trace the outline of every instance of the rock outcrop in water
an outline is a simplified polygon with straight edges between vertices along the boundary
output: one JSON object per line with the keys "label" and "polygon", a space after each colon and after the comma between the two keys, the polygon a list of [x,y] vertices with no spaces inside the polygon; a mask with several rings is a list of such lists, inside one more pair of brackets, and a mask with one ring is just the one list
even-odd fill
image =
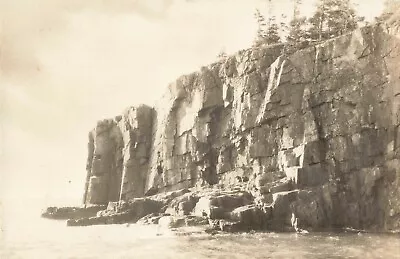
{"label": "rock outcrop in water", "polygon": [[[291,228],[311,230],[342,227],[380,231],[400,230],[400,39],[394,27],[373,26],[360,29],[348,34],[299,51],[289,56],[281,55],[282,46],[278,45],[241,51],[222,62],[212,64],[192,74],[183,76],[170,85],[167,92],[154,108],[144,106],[128,108],[123,114],[112,119],[101,121],[89,135],[89,150],[86,187],[84,197],[84,204],[110,204],[108,209],[96,218],[70,221],[70,225],[102,224],[135,221],[147,214],[157,218],[154,222],[165,216],[208,218],[211,224],[225,230],[269,229],[284,230]],[[120,215],[121,220],[110,220],[113,215]],[[171,224],[173,219],[163,219]]]}

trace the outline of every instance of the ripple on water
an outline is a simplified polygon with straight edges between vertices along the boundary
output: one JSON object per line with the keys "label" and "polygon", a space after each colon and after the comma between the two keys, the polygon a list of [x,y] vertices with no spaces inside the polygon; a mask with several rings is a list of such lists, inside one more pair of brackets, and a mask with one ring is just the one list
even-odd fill
{"label": "ripple on water", "polygon": [[159,229],[155,226],[142,226],[133,224],[128,227],[124,225],[116,225],[81,227],[66,227],[64,221],[53,221],[47,220],[37,224],[30,222],[24,226],[21,222],[17,228],[10,228],[4,233],[3,246],[0,258],[140,258],[230,258],[292,258],[338,258],[342,257],[353,258],[400,258],[400,240],[398,235],[390,235],[319,233],[300,234],[290,233],[258,233],[224,234],[211,235],[195,232],[188,235],[177,235],[172,231]]}

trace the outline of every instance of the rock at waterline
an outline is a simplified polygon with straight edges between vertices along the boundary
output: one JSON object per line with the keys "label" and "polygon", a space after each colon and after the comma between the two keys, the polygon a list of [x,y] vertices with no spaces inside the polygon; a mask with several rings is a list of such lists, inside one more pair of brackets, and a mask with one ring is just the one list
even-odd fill
{"label": "rock at waterline", "polygon": [[55,219],[60,220],[71,219],[75,219],[95,216],[97,212],[105,209],[107,207],[104,205],[94,205],[96,206],[82,207],[47,207],[41,215],[44,218]]}
{"label": "rock at waterline", "polygon": [[153,213],[159,213],[164,204],[162,201],[159,201],[148,198],[137,198],[131,200],[127,202],[110,202],[110,203],[105,210],[98,211],[96,215],[92,217],[81,218],[77,219],[71,219],[67,221],[67,226],[82,226],[95,225],[112,224],[135,223],[141,218],[147,215]]}

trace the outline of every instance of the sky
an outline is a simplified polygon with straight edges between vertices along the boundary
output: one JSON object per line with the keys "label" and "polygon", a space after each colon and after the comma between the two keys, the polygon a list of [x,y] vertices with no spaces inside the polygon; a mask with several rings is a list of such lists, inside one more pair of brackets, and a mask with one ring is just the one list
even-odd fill
{"label": "sky", "polygon": [[[87,136],[98,120],[115,116],[122,112],[126,107],[143,103],[151,105],[161,96],[169,83],[179,76],[197,70],[202,66],[215,61],[217,54],[223,49],[229,54],[251,46],[256,30],[256,25],[253,15],[256,7],[266,14],[267,7],[265,0],[98,0],[0,0],[0,186],[2,201],[32,198],[44,204],[60,204],[66,201],[80,203],[86,174]],[[382,0],[359,1],[358,10],[368,18],[378,15],[382,8]],[[275,3],[275,13],[290,9],[292,0],[280,0]],[[309,13],[314,5],[314,1],[303,0],[305,13]]]}

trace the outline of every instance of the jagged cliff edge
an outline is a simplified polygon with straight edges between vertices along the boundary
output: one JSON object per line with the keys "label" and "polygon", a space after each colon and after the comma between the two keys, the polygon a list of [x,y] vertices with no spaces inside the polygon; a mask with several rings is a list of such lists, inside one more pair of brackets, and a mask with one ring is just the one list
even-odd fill
{"label": "jagged cliff edge", "polygon": [[[103,204],[189,188],[211,188],[225,190],[238,186],[253,196],[247,199],[262,209],[271,207],[269,218],[273,221],[295,217],[303,228],[347,227],[388,231],[400,229],[400,44],[397,27],[371,26],[299,51],[289,56],[281,56],[281,46],[243,50],[221,62],[202,67],[200,71],[178,78],[154,108],[146,106],[130,107],[123,114],[107,120],[99,121],[94,130],[89,133],[87,176],[84,198],[84,204]],[[204,199],[197,197],[191,209],[195,210]],[[245,202],[229,210],[249,204]]]}

